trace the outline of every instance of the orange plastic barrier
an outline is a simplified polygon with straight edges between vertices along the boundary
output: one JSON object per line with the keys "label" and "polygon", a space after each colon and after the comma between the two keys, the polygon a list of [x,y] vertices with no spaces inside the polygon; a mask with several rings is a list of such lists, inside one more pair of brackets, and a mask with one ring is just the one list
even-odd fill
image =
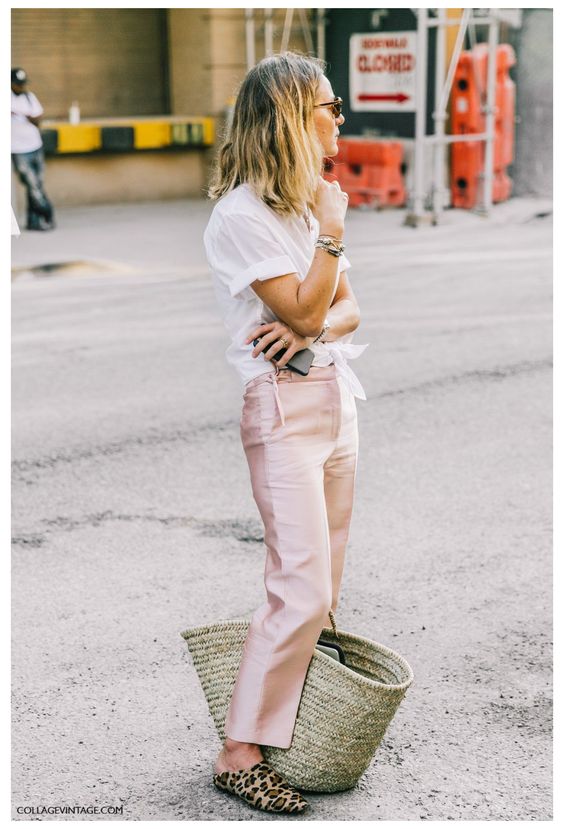
{"label": "orange plastic barrier", "polygon": [[479,142],[455,142],[451,148],[451,193],[452,203],[454,207],[470,209],[477,204],[481,196],[480,185],[482,180],[479,173],[483,170],[483,148]]}
{"label": "orange plastic barrier", "polygon": [[[513,162],[514,149],[515,99],[515,85],[509,74],[510,68],[515,65],[515,53],[509,44],[500,44],[497,49],[496,64],[496,107],[495,124],[493,201],[497,202],[506,200],[511,193],[512,182],[507,173],[506,167]],[[451,121],[453,134],[474,134],[485,132],[485,113],[487,73],[487,46],[479,43],[473,50],[462,53],[455,72],[451,102]],[[453,207],[474,208],[482,198],[482,185],[484,168],[485,146],[483,142],[470,142],[466,144],[454,143],[451,148],[451,194]]]}
{"label": "orange plastic barrier", "polygon": [[478,133],[484,130],[485,124],[482,110],[485,103],[486,75],[487,67],[487,51],[484,55],[478,49],[461,53],[455,72],[452,92],[451,115],[452,134]]}
{"label": "orange plastic barrier", "polygon": [[342,188],[349,196],[349,206],[356,207],[363,205],[372,207],[399,206],[404,205],[406,198],[405,186],[401,167],[403,159],[403,148],[400,142],[384,141],[369,139],[343,137],[339,141],[339,155],[332,159],[334,167],[324,175],[327,180],[337,180]]}
{"label": "orange plastic barrier", "polygon": [[499,46],[497,54],[496,115],[496,154],[495,168],[498,170],[511,164],[514,159],[514,147],[515,101],[516,95],[515,84],[509,74],[509,69],[516,63],[515,54],[511,46],[504,44]]}
{"label": "orange plastic barrier", "polygon": [[[457,177],[452,179],[451,188],[453,206],[462,208],[471,209],[481,202],[483,197],[483,177],[475,172],[483,170],[483,162],[484,150],[479,142],[460,142],[452,145],[452,165],[457,173]],[[494,171],[492,194],[493,202],[497,203],[508,199],[511,193],[512,183],[504,168]]]}

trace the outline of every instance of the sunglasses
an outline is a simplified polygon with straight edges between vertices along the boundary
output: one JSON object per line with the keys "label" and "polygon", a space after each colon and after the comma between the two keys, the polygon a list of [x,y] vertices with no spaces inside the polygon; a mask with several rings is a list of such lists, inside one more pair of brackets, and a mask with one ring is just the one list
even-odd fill
{"label": "sunglasses", "polygon": [[343,106],[343,101],[341,97],[337,97],[332,101],[315,105],[314,104],[314,108],[319,107],[331,107],[334,117],[338,118],[341,114]]}

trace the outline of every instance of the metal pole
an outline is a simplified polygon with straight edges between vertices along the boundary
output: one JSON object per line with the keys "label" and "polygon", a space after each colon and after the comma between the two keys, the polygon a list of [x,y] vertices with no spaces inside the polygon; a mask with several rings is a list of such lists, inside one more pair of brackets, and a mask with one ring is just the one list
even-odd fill
{"label": "metal pole", "polygon": [[417,226],[419,222],[424,216],[424,177],[425,155],[427,59],[428,45],[427,8],[417,8],[416,73],[416,99],[415,122],[414,169],[414,184],[412,204],[412,213],[406,217],[406,224]]}
{"label": "metal pole", "polygon": [[289,41],[290,37],[294,10],[292,9],[286,9],[286,12],[282,37],[280,51],[285,52],[288,48]]}
{"label": "metal pole", "polygon": [[[475,133],[453,134],[455,135],[446,134],[440,138],[440,142],[448,144],[449,143],[462,142],[466,143],[474,141],[485,141],[487,135],[484,131],[483,133]],[[427,145],[434,145],[438,140],[435,135],[428,135],[425,139]]]}
{"label": "metal pole", "polygon": [[483,199],[483,211],[486,216],[490,213],[493,201],[494,155],[495,128],[496,94],[497,49],[499,33],[499,22],[495,17],[490,23],[488,35],[487,93],[485,130],[486,134],[484,170]]}
{"label": "metal pole", "polygon": [[269,56],[273,54],[273,8],[264,8],[264,17],[265,21],[264,25],[265,47],[265,55]]}
{"label": "metal pole", "polygon": [[245,12],[246,50],[247,70],[250,70],[255,64],[255,36],[254,13],[254,9],[246,9]]}
{"label": "metal pole", "polygon": [[454,49],[451,58],[447,75],[440,98],[440,102],[438,107],[439,111],[446,110],[454,76],[463,45],[471,9],[464,9],[456,39]]}
{"label": "metal pole", "polygon": [[[471,17],[470,20],[477,25],[488,25],[493,18],[489,17]],[[458,18],[448,18],[444,25],[447,27],[455,26],[459,26],[464,18],[462,17]],[[428,28],[433,28],[440,25],[438,19],[429,19],[427,24]]]}
{"label": "metal pole", "polygon": [[306,46],[306,50],[308,54],[314,54],[314,48],[313,41],[310,28],[310,24],[307,16],[307,12],[305,8],[301,7],[298,10],[302,26],[302,30]]}
{"label": "metal pole", "polygon": [[326,22],[325,15],[325,9],[321,8],[317,8],[317,57],[324,61],[326,52],[325,31],[325,26]]}
{"label": "metal pole", "polygon": [[433,115],[435,127],[434,167],[433,186],[433,222],[437,224],[444,205],[445,178],[444,173],[446,147],[443,140],[445,133],[446,109],[440,110],[440,104],[442,89],[445,77],[445,42],[446,32],[444,25],[446,18],[446,8],[438,8],[438,23],[436,31],[435,102],[435,111]]}

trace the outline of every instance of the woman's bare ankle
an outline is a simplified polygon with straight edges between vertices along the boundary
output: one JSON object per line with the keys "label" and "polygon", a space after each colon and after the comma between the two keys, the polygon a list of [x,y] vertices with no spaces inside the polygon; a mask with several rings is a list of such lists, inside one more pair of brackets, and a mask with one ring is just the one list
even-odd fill
{"label": "woman's bare ankle", "polygon": [[225,771],[237,771],[244,768],[249,768],[264,759],[262,752],[258,744],[241,742],[226,738],[224,745],[220,752],[215,764],[215,772],[219,774]]}

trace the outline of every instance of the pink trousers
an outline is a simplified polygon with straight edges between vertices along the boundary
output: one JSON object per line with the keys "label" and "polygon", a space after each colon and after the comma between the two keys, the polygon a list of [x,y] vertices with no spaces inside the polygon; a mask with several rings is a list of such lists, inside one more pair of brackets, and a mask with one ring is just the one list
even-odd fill
{"label": "pink trousers", "polygon": [[225,734],[235,740],[285,748],[290,746],[305,676],[321,629],[329,624],[328,612],[337,606],[352,510],[358,446],[356,400],[333,366],[312,368],[305,377],[288,370],[260,375],[246,385],[241,422],[241,437],[249,465],[253,494],[265,527],[266,560],[264,574],[267,599],[252,617],[226,721]]}

